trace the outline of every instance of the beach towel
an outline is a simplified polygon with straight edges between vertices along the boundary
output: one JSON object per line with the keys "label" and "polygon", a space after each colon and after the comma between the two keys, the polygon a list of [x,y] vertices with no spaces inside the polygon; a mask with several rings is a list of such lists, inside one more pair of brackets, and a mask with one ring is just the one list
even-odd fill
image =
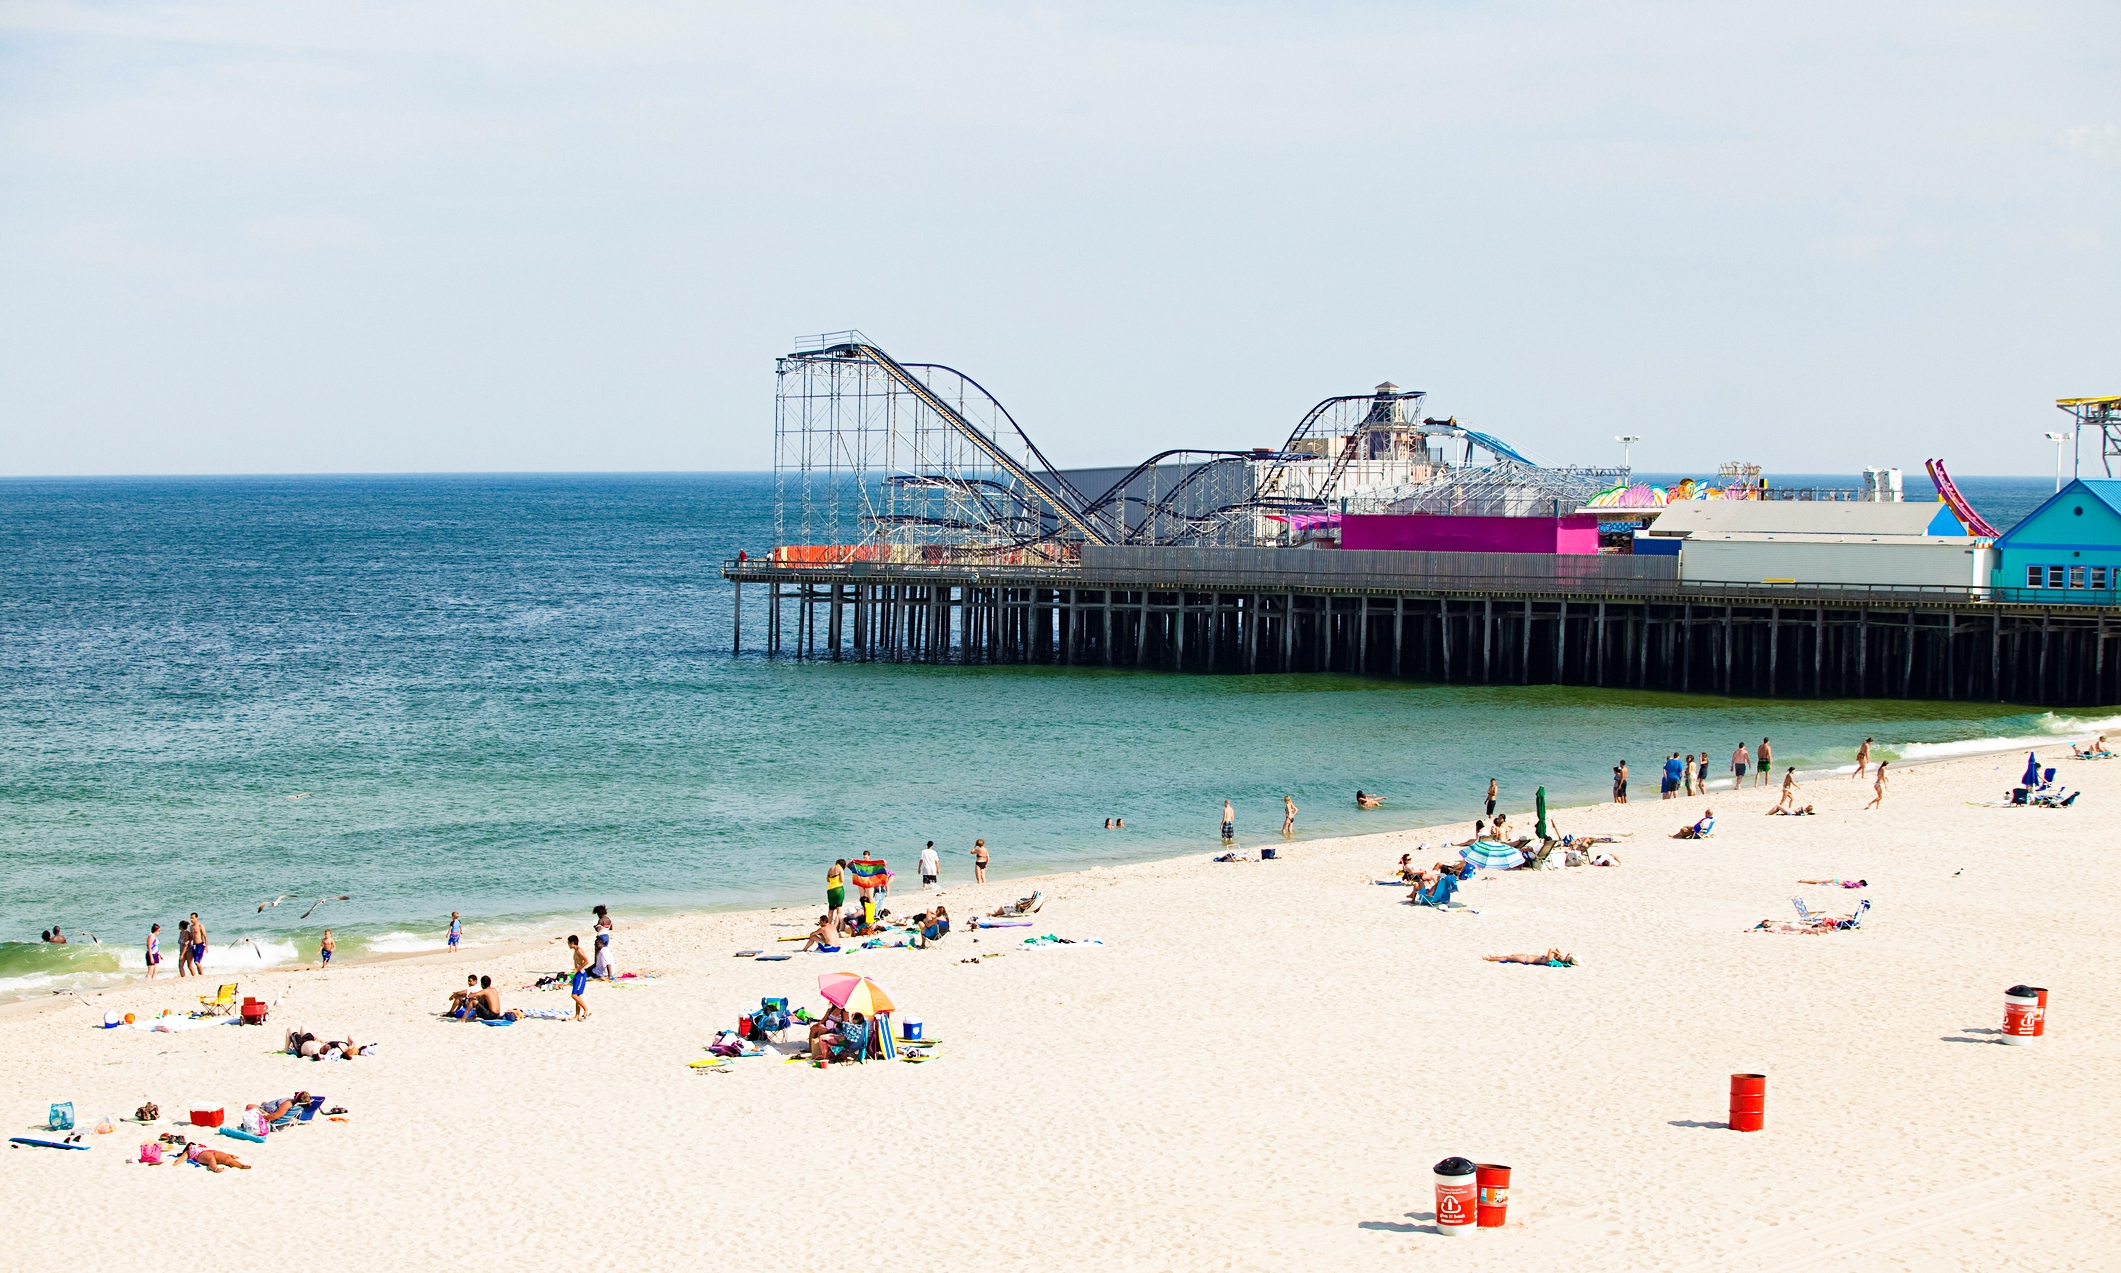
{"label": "beach towel", "polygon": [[883,859],[862,858],[853,860],[849,864],[856,888],[874,889],[887,887],[892,875]]}

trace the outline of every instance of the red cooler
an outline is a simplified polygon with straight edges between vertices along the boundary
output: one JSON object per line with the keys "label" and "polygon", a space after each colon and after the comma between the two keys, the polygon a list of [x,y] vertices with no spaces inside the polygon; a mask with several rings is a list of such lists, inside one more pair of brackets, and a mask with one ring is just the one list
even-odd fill
{"label": "red cooler", "polygon": [[225,1114],[224,1108],[219,1105],[202,1105],[194,1105],[189,1111],[190,1123],[195,1126],[217,1128],[223,1125]]}
{"label": "red cooler", "polygon": [[1505,1227],[1511,1169],[1507,1166],[1492,1164],[1478,1164],[1476,1169],[1478,1214],[1477,1228]]}
{"label": "red cooler", "polygon": [[1766,1076],[1759,1074],[1732,1074],[1730,1080],[1729,1111],[1729,1126],[1733,1131],[1756,1132],[1764,1129],[1764,1117]]}

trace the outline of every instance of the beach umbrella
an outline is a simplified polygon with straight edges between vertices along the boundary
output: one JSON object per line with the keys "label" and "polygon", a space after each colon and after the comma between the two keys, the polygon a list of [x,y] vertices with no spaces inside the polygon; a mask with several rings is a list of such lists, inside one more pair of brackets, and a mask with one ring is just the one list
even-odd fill
{"label": "beach umbrella", "polygon": [[1537,790],[1535,799],[1537,815],[1537,820],[1535,830],[1537,837],[1543,840],[1549,838],[1547,819],[1547,807],[1545,790],[1542,784]]}
{"label": "beach umbrella", "polygon": [[2040,769],[2035,752],[2028,752],[2028,766],[2020,784],[2027,787],[2036,787],[2040,785]]}
{"label": "beach umbrella", "polygon": [[1525,859],[1521,851],[1509,845],[1491,841],[1476,841],[1471,845],[1461,849],[1461,857],[1476,868],[1497,869],[1513,869],[1522,865]]}
{"label": "beach umbrella", "polygon": [[861,1012],[872,1017],[880,1013],[887,1014],[895,1010],[895,1004],[886,991],[869,978],[850,971],[822,974],[819,979],[819,992],[829,1002],[850,1012]]}

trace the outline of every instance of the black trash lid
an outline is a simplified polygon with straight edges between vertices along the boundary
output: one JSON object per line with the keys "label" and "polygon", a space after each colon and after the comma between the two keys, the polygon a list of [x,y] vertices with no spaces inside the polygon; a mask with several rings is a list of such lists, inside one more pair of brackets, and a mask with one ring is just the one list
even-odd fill
{"label": "black trash lid", "polygon": [[1444,1176],[1461,1176],[1474,1174],[1477,1166],[1467,1158],[1454,1156],[1437,1163],[1434,1168],[1436,1174]]}

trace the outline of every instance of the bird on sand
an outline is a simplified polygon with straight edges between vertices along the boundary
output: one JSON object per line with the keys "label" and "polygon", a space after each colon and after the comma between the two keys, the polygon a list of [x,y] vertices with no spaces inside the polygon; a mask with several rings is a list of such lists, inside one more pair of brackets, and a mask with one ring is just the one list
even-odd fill
{"label": "bird on sand", "polygon": [[273,899],[259,903],[257,912],[261,913],[269,907],[275,907],[285,901],[290,899],[293,895],[289,895],[283,894]]}
{"label": "bird on sand", "polygon": [[322,905],[329,901],[350,900],[350,895],[336,895],[319,898],[300,918],[305,919]]}

